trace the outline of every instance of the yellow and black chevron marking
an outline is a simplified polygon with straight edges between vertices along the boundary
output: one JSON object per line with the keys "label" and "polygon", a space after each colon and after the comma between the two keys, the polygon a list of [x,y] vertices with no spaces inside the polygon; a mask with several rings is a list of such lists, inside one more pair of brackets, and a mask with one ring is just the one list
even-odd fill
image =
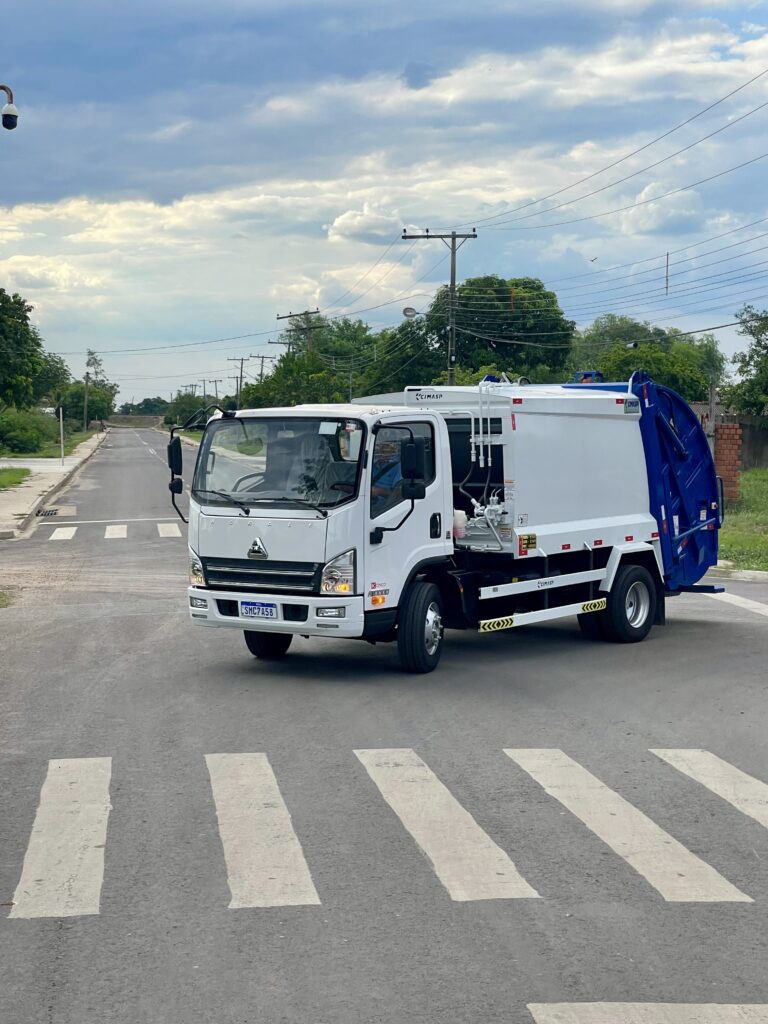
{"label": "yellow and black chevron marking", "polygon": [[479,624],[479,632],[491,632],[510,628],[514,626],[514,616],[507,616],[494,619],[481,621]]}
{"label": "yellow and black chevron marking", "polygon": [[607,604],[607,599],[603,598],[604,599],[593,600],[582,605],[581,612],[583,613],[600,611],[606,608]]}

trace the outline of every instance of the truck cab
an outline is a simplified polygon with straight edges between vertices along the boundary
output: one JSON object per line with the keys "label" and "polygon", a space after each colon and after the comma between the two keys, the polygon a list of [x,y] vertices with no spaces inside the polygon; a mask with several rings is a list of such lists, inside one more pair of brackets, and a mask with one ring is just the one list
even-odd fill
{"label": "truck cab", "polygon": [[429,567],[446,562],[453,553],[450,454],[446,422],[436,412],[398,408],[328,405],[237,412],[234,416],[215,415],[208,423],[201,444],[191,489],[188,542],[190,562],[190,612],[197,624],[245,629],[247,643],[258,656],[277,656],[295,634],[377,639],[394,637],[398,606],[409,583]]}

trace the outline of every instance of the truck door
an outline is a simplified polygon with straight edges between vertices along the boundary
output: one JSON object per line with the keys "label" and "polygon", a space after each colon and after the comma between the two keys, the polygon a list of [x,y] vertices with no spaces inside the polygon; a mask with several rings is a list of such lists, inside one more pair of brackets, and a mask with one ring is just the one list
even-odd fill
{"label": "truck door", "polygon": [[[376,435],[367,474],[368,543],[366,547],[363,577],[366,611],[397,606],[404,585],[414,568],[431,560],[440,560],[452,553],[452,511],[450,504],[449,464],[445,461],[436,433],[436,424],[422,420],[403,420],[380,427]],[[426,492],[424,498],[415,500],[411,512],[411,500],[402,496],[403,480],[400,470],[400,444],[413,436],[425,439],[427,462]]]}

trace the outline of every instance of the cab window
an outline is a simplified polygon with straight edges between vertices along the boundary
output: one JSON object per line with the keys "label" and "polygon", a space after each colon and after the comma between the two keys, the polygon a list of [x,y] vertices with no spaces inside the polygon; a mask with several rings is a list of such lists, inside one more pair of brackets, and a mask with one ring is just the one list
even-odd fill
{"label": "cab window", "polygon": [[434,433],[430,424],[419,422],[405,426],[395,425],[382,428],[377,433],[373,451],[370,491],[370,503],[371,517],[376,518],[403,501],[402,492],[401,452],[400,447],[402,442],[409,440],[411,436],[424,438],[426,443],[427,461],[428,469],[426,483],[432,482],[435,478]]}

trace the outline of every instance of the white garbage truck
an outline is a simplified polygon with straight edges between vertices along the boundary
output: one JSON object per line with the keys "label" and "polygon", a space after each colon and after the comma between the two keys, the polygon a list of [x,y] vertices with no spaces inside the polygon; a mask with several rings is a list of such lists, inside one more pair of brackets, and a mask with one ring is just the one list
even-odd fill
{"label": "white garbage truck", "polygon": [[[549,385],[514,384],[489,380],[473,387],[418,386],[349,403],[216,412],[205,422],[190,490],[188,606],[193,624],[242,631],[248,650],[259,659],[283,658],[296,635],[396,642],[402,669],[420,674],[435,669],[440,659],[445,628],[493,633],[574,615],[589,639],[629,643],[644,640],[654,624],[664,624],[666,599],[687,591],[720,589],[698,583],[717,558],[717,538],[723,515],[722,489],[698,417],[680,396],[638,372],[628,382]],[[168,448],[173,502],[182,491],[180,439],[174,426]]]}

